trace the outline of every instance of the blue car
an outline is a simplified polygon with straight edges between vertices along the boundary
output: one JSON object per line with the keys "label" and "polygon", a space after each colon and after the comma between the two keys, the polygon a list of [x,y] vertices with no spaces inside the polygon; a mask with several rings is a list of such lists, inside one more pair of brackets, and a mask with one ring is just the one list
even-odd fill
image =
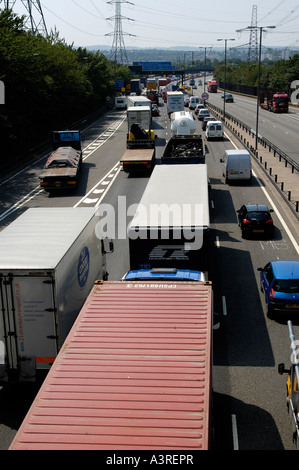
{"label": "blue car", "polygon": [[257,268],[260,273],[260,277],[261,289],[265,296],[267,311],[269,317],[276,313],[299,313],[299,261],[271,261],[263,268]]}

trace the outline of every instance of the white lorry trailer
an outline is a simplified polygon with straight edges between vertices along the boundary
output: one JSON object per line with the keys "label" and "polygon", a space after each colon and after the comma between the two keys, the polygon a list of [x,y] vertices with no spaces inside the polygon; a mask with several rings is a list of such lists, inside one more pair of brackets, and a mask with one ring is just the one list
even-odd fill
{"label": "white lorry trailer", "polygon": [[161,268],[187,269],[206,272],[208,260],[207,246],[210,224],[208,178],[206,164],[179,164],[175,165],[156,165],[154,169],[128,229],[130,258],[130,270]]}
{"label": "white lorry trailer", "polygon": [[168,116],[170,117],[172,113],[182,111],[184,111],[184,94],[181,92],[167,92],[167,108]]}
{"label": "white lorry trailer", "polygon": [[147,97],[143,96],[129,96],[131,95],[127,96],[127,106],[128,108],[133,107],[142,106],[142,107],[146,106],[150,108],[150,112],[152,107],[152,102]]}
{"label": "white lorry trailer", "polygon": [[100,219],[95,216],[95,210],[90,208],[32,208],[25,212],[0,233],[0,342],[5,351],[0,362],[0,381],[15,380],[24,381],[35,380],[36,371],[42,369],[48,370],[53,363],[96,279],[107,279],[104,243],[96,232],[97,223]]}

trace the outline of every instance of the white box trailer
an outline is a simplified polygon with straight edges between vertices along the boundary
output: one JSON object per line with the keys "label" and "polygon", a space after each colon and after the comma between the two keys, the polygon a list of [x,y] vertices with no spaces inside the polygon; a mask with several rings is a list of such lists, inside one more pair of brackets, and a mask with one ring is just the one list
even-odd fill
{"label": "white box trailer", "polygon": [[165,268],[207,271],[207,246],[210,224],[208,179],[207,168],[206,164],[175,164],[173,165],[156,165],[151,176],[128,229],[130,260],[130,270]]}
{"label": "white box trailer", "polygon": [[127,107],[130,108],[128,107],[146,106],[150,108],[150,111],[152,107],[152,103],[147,97],[143,96],[127,96]]}
{"label": "white box trailer", "polygon": [[152,125],[152,119],[151,110],[146,106],[138,107],[140,106],[137,107],[127,107],[127,112],[128,132],[130,132],[133,124],[139,124],[146,130],[150,130]]}
{"label": "white box trailer", "polygon": [[99,219],[95,214],[95,209],[87,208],[30,208],[0,233],[0,343],[4,349],[4,356],[0,364],[0,380],[6,380],[17,375],[20,381],[34,379],[37,370],[50,368],[58,353],[96,279],[107,279],[106,262],[104,250],[104,241],[99,239],[99,235],[96,231],[96,225]]}
{"label": "white box trailer", "polygon": [[167,108],[168,116],[169,116],[174,112],[184,111],[184,96],[182,92],[167,92]]}

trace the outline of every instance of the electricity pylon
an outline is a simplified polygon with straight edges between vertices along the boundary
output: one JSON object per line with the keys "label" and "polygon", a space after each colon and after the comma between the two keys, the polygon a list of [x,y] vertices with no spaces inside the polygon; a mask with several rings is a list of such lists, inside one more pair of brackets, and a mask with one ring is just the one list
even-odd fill
{"label": "electricity pylon", "polygon": [[250,33],[250,38],[248,54],[248,62],[255,61],[253,62],[258,62],[258,41],[257,20],[257,6],[253,4],[252,17]]}
{"label": "electricity pylon", "polygon": [[121,15],[121,4],[124,3],[132,5],[134,4],[126,0],[111,0],[106,3],[115,5],[115,16],[113,17],[107,18],[107,20],[115,20],[115,25],[114,32],[106,34],[106,36],[114,36],[113,41],[111,52],[111,60],[117,63],[128,64],[128,59],[125,46],[124,40],[124,36],[135,36],[128,33],[123,32],[122,25],[122,20],[125,19],[131,21],[135,21],[130,18],[125,17]]}
{"label": "electricity pylon", "polygon": [[[42,9],[41,4],[39,0],[21,0],[21,1],[27,12],[25,22],[25,27],[31,30],[32,34],[40,34],[46,36],[48,35],[46,24]],[[13,10],[17,0],[0,0],[0,5],[4,4],[4,9],[9,9]]]}

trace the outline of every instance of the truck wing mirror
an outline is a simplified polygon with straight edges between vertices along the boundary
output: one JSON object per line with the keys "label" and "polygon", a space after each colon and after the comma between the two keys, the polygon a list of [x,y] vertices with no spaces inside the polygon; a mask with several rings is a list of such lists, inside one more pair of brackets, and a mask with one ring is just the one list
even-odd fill
{"label": "truck wing mirror", "polygon": [[280,363],[279,365],[278,363],[278,372],[281,376],[282,375],[285,373],[290,374],[291,371],[286,369],[285,370],[285,365],[284,363]]}
{"label": "truck wing mirror", "polygon": [[114,245],[113,241],[107,238],[102,240],[103,253],[113,253],[114,251]]}

